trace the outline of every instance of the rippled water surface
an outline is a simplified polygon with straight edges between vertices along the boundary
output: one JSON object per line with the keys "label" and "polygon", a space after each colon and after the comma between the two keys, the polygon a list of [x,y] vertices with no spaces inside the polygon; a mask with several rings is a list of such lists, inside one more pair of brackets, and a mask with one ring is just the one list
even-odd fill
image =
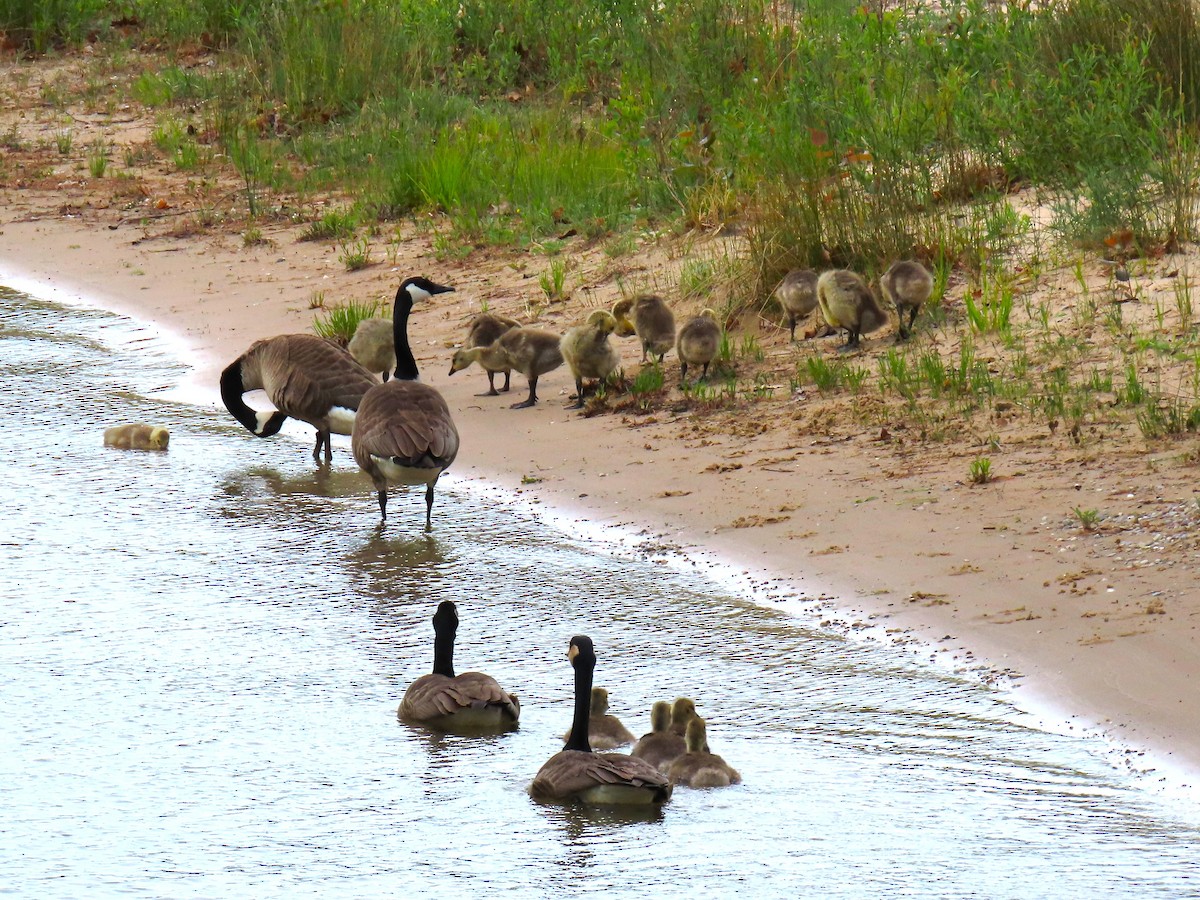
{"label": "rippled water surface", "polygon": [[[919,662],[900,650],[845,639],[654,561],[592,545],[453,481],[440,490],[433,537],[422,535],[422,492],[394,496],[385,532],[368,482],[339,443],[332,470],[315,469],[309,432],[257,441],[220,410],[154,399],[184,373],[153,335],[112,314],[61,308],[8,292],[0,296],[0,373],[5,407],[0,663],[5,725],[0,730],[0,892],[30,897],[149,896],[485,897],[490,896],[718,897],[1175,898],[1200,895],[1200,829],[1195,811],[1112,768],[1097,741],[1039,731],[998,692]],[[572,633],[590,634],[600,655],[596,683],[610,688],[612,708],[636,734],[647,730],[651,702],[691,694],[709,723],[709,741],[744,777],[744,785],[719,791],[679,791],[661,814],[646,820],[533,804],[524,789],[571,722],[571,671],[564,655]],[[432,611],[443,598],[459,603],[458,668],[483,668],[523,698],[521,730],[494,739],[436,738],[398,724],[394,711],[406,685],[432,665]],[[121,452],[100,445],[105,426],[139,420],[171,427],[167,454]]]}

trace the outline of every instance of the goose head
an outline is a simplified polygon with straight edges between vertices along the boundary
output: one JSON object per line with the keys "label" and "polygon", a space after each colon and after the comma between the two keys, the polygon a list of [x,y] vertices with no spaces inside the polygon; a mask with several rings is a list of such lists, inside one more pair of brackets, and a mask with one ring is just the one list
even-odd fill
{"label": "goose head", "polygon": [[220,393],[225,406],[244,427],[252,433],[263,438],[273,436],[279,432],[287,418],[285,414],[277,410],[269,411],[258,411],[246,404],[243,398],[246,392],[257,388],[261,382],[257,380],[256,374],[252,374],[250,378],[255,379],[255,387],[248,389],[245,385],[245,374],[243,370],[246,360],[245,354],[226,367],[220,377]]}
{"label": "goose head", "polygon": [[394,303],[393,320],[396,366],[394,377],[399,380],[415,381],[419,379],[419,373],[409,343],[407,331],[407,322],[415,301],[427,300],[436,294],[455,291],[453,287],[441,285],[421,276],[408,277],[398,288]]}

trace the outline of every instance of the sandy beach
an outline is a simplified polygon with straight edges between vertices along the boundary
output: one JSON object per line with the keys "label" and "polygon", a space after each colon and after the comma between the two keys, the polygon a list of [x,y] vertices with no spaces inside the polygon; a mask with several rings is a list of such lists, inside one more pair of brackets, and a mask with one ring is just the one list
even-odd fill
{"label": "sandy beach", "polygon": [[[193,352],[189,395],[218,407],[217,373],[256,338],[311,330],[314,314],[351,299],[389,301],[403,277],[420,273],[457,289],[414,312],[410,334],[424,381],[444,392],[463,439],[453,474],[521,493],[530,502],[639,536],[648,552],[687,551],[731,564],[769,594],[815,605],[846,628],[868,628],[1011,686],[1018,700],[1051,710],[1077,728],[1097,728],[1125,747],[1133,765],[1200,765],[1199,665],[1195,469],[1183,449],[1152,447],[1139,440],[1078,446],[1057,439],[1006,440],[997,479],[975,486],[965,476],[977,448],[923,442],[843,422],[820,423],[816,399],[802,390],[710,410],[670,403],[648,415],[620,412],[585,417],[566,408],[574,386],[565,367],[543,377],[535,409],[509,410],[527,387],[514,373],[512,395],[480,397],[487,380],[478,368],[448,377],[449,357],[482,306],[529,323],[544,261],[524,251],[481,250],[463,259],[438,259],[429,226],[405,225],[402,240],[378,247],[374,265],[348,272],[333,244],[299,240],[303,223],[263,223],[263,243],[246,246],[234,224],[192,232],[177,226],[194,206],[185,177],[164,167],[143,174],[144,195],[131,205],[63,159],[50,175],[23,178],[19,154],[10,153],[8,175],[0,188],[0,264],[7,275],[133,316],[180,337]],[[570,244],[572,297],[537,310],[538,326],[560,331],[620,297],[619,285],[597,248]],[[637,259],[644,283],[700,246],[680,238],[649,243]],[[758,320],[740,324],[755,333],[769,360],[788,360],[812,348],[789,345],[786,326]],[[389,505],[388,528],[417,530],[422,517],[414,494]],[[144,139],[148,119],[131,110],[120,125],[95,120],[113,141]],[[32,145],[53,132],[52,123],[20,115],[10,123]],[[375,526],[379,514],[367,477],[362,477],[363,528]],[[1104,509],[1104,526],[1088,531],[1071,513],[1080,506]],[[630,340],[618,342],[627,372],[637,371],[641,350]],[[346,443],[335,442],[334,467],[355,468]],[[452,535],[454,523],[434,509],[434,529]],[[667,356],[668,379],[678,380],[677,360]],[[866,341],[868,357],[884,340]],[[1156,762],[1138,762],[1144,748]]]}

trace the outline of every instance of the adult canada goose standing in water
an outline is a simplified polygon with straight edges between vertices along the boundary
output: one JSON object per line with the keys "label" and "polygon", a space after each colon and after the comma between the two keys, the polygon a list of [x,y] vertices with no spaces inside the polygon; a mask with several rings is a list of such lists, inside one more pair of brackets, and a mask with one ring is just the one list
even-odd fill
{"label": "adult canada goose standing in water", "polygon": [[528,326],[524,326],[507,330],[490,346],[459,349],[454,355],[450,371],[451,375],[478,361],[485,367],[501,371],[506,367],[517,370],[526,376],[529,382],[529,392],[527,400],[510,405],[514,409],[527,408],[535,405],[537,401],[536,388],[539,377],[561,366],[564,362],[560,346],[560,336],[552,332]]}
{"label": "adult canada goose standing in water", "polygon": [[574,377],[576,385],[576,402],[567,408],[581,409],[584,404],[584,378],[590,378],[602,382],[618,369],[620,362],[619,354],[608,339],[615,329],[618,322],[608,310],[598,309],[589,314],[585,323],[571,328],[561,337],[560,350]]}
{"label": "adult canada goose standing in water", "polygon": [[[506,332],[514,328],[520,327],[520,323],[510,318],[485,312],[475,317],[469,325],[466,339],[463,346],[466,349],[490,346]],[[481,396],[495,396],[510,389],[511,366],[506,362],[499,368],[494,369],[481,359],[481,365],[487,373],[489,382],[489,391]],[[504,387],[498,392],[493,382],[498,371],[504,374]]]}
{"label": "adult canada goose standing in water", "polygon": [[347,349],[358,362],[373,373],[381,373],[382,381],[387,381],[391,371],[396,365],[394,345],[394,326],[392,321],[383,317],[372,317],[361,320],[357,325],[354,334],[349,343]]}
{"label": "adult canada goose standing in water", "polygon": [[455,604],[450,601],[442,601],[432,619],[435,635],[433,672],[417,679],[408,687],[398,709],[398,717],[405,722],[424,725],[441,730],[482,732],[509,730],[517,725],[521,707],[516,696],[504,691],[494,678],[481,672],[466,672],[456,675],[453,664],[454,642],[459,621]]}
{"label": "adult canada goose standing in water", "polygon": [[688,722],[686,733],[687,752],[678,758],[669,766],[668,774],[673,784],[681,784],[694,788],[720,787],[740,783],[742,779],[739,773],[725,762],[723,758],[708,751],[705,720],[697,717]]}
{"label": "adult canada goose standing in water", "polygon": [[864,280],[857,274],[848,270],[831,270],[823,273],[818,280],[817,299],[826,322],[832,327],[845,329],[848,341],[838,350],[847,351],[858,348],[861,335],[871,333],[886,324],[887,318]]}
{"label": "adult canada goose standing in water", "polygon": [[[921,307],[930,296],[933,289],[933,278],[929,271],[918,261],[901,260],[893,263],[880,279],[880,285],[884,294],[896,307],[899,322],[898,341],[906,340],[909,336],[914,323]],[[909,321],[905,325],[905,312],[909,313]]]}
{"label": "adult canada goose standing in water", "polygon": [[[288,416],[304,421],[318,429],[312,456],[319,463],[323,449],[326,464],[331,461],[330,433],[351,434],[358,408],[366,392],[378,383],[372,373],[359,364],[347,351],[329,340],[309,334],[287,334],[257,341],[222,372],[219,383],[222,399],[229,412],[247,429],[262,439],[277,434]],[[243,394],[261,388],[276,409],[272,411],[256,411],[244,402]]]}
{"label": "adult canada goose standing in water", "polygon": [[798,321],[805,317],[818,307],[817,288],[818,276],[816,272],[810,269],[796,269],[788,272],[774,291],[788,317],[790,340],[795,342],[795,329]]}
{"label": "adult canada goose standing in water", "polygon": [[670,798],[672,788],[669,780],[644,760],[621,754],[593,752],[589,740],[590,701],[596,658],[591,638],[579,635],[571,638],[568,655],[575,672],[575,708],[570,740],[563,750],[551,757],[541,768],[530,786],[530,795],[538,801],[578,801],[587,804],[661,804]]}
{"label": "adult canada goose standing in water", "polygon": [[686,375],[689,365],[698,365],[702,367],[702,379],[706,380],[708,367],[719,351],[721,340],[721,329],[716,320],[716,313],[711,309],[706,308],[698,315],[690,319],[679,331],[676,349],[681,365],[681,384],[686,384]]}
{"label": "adult canada goose standing in water", "polygon": [[432,531],[431,516],[436,480],[453,462],[459,447],[459,436],[447,404],[437,390],[418,381],[419,373],[408,339],[408,320],[415,300],[454,290],[419,276],[405,280],[397,291],[393,317],[396,366],[393,380],[374,384],[361,399],[351,441],[355,460],[370,477],[377,491],[382,520],[386,521],[387,486],[389,482],[426,485],[426,531]]}

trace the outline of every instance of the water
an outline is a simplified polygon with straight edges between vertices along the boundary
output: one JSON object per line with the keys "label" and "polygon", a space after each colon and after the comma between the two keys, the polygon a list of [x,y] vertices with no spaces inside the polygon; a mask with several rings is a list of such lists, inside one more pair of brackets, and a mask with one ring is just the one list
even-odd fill
{"label": "water", "polygon": [[[1111,765],[1100,741],[1041,730],[997,691],[927,664],[898,649],[849,639],[737,596],[698,575],[570,535],[456,481],[440,489],[433,537],[422,535],[422,491],[394,495],[384,532],[371,488],[341,443],[331,472],[315,470],[308,431],[261,442],[219,410],[167,401],[162,393],[185,374],[164,343],[125,318],[0,295],[0,376],[7,419],[2,450],[6,473],[0,605],[0,894],[39,898],[122,895],[161,897],[625,897],[1022,898],[1200,896],[1200,814]],[[533,804],[524,789],[570,724],[572,679],[565,649],[573,633],[590,634],[600,657],[595,683],[610,688],[613,711],[637,734],[647,730],[651,702],[691,694],[708,721],[710,742],[745,778],[740,787],[703,792],[680,789],[662,814],[644,819]],[[459,604],[458,668],[483,668],[523,699],[521,730],[494,739],[436,738],[398,723],[394,711],[406,685],[432,665],[432,612],[443,598]],[[173,435],[168,454],[124,452],[101,447],[104,427],[129,420],[169,425]]]}

